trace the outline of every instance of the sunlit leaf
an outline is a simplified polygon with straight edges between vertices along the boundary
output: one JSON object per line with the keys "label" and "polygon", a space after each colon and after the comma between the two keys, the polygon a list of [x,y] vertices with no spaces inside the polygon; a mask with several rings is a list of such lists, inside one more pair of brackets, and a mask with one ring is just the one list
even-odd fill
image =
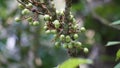
{"label": "sunlit leaf", "polygon": [[119,49],[116,54],[116,61],[120,59],[120,49]]}
{"label": "sunlit leaf", "polygon": [[120,68],[120,63],[119,63],[113,68]]}
{"label": "sunlit leaf", "polygon": [[75,67],[79,66],[79,64],[92,64],[92,60],[88,59],[76,58],[71,58],[65,61],[65,62],[58,66],[58,68],[77,68]]}
{"label": "sunlit leaf", "polygon": [[120,41],[110,41],[112,42],[108,42],[106,46],[110,46],[118,44],[120,44]]}
{"label": "sunlit leaf", "polygon": [[113,25],[119,25],[120,24],[120,20],[116,21],[110,24]]}

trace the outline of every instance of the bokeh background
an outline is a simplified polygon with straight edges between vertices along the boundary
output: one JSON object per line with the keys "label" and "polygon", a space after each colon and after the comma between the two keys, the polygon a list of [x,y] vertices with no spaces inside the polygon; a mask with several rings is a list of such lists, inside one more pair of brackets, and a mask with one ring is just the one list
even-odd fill
{"label": "bokeh background", "polygon": [[[44,31],[43,26],[44,23],[41,17],[41,22],[39,26],[31,26],[25,21],[18,23],[14,21],[14,19],[15,17],[20,15],[21,11],[17,6],[18,4],[16,0],[0,0],[0,68],[52,68],[60,64],[64,61],[70,57],[65,49],[61,48],[55,48],[52,36],[53,37],[52,35],[46,35]],[[84,33],[86,34],[81,34],[81,36],[79,39],[84,45],[90,49],[90,51],[87,55],[82,53],[81,52],[79,57],[86,58],[88,58],[94,61],[95,62],[91,65],[82,65],[82,67],[80,68],[112,68],[118,63],[116,62],[115,61],[116,53],[117,51],[120,47],[119,45],[107,47],[105,46],[108,41],[120,41],[120,27],[119,25],[115,26],[110,26],[111,23],[117,20],[120,20],[120,0],[73,0],[72,5],[71,11],[75,16],[78,21],[80,21],[80,26],[86,26],[84,27],[88,30]],[[64,0],[55,0],[57,10],[58,9],[64,8]]]}

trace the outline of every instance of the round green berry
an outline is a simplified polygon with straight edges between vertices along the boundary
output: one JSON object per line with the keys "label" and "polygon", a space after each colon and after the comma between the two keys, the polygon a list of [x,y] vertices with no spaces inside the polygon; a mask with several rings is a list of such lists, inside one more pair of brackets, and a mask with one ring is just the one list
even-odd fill
{"label": "round green berry", "polygon": [[80,30],[81,32],[85,32],[86,31],[85,27],[81,27]]}
{"label": "round green berry", "polygon": [[48,28],[46,24],[43,28],[46,30]]}
{"label": "round green berry", "polygon": [[55,42],[55,47],[58,47],[56,48],[60,47],[60,42]]}
{"label": "round green berry", "polygon": [[16,22],[20,22],[21,21],[19,17],[16,17],[15,20]]}
{"label": "round green berry", "polygon": [[18,6],[20,9],[24,9],[25,8],[22,4],[18,4]]}
{"label": "round green berry", "polygon": [[73,38],[74,36],[74,39],[78,39],[79,35],[78,37],[78,34],[74,34]]}
{"label": "round green berry", "polygon": [[26,7],[31,8],[34,6],[30,3],[29,2],[26,6]]}
{"label": "round green berry", "polygon": [[84,48],[83,50],[86,54],[87,53],[89,52],[88,48]]}
{"label": "round green berry", "polygon": [[70,15],[70,20],[73,20],[74,16],[72,15]]}
{"label": "round green berry", "polygon": [[61,46],[63,46],[63,48],[68,48],[68,47],[67,43],[65,43]]}
{"label": "round green berry", "polygon": [[65,39],[67,41],[65,42],[70,42],[71,40],[70,36],[68,34]]}
{"label": "round green berry", "polygon": [[23,9],[25,10],[22,10],[22,14],[25,15],[25,14],[29,14],[31,12],[27,9]]}
{"label": "round green berry", "polygon": [[48,21],[52,18],[50,16],[46,14],[45,16],[44,14],[44,20],[47,21]]}
{"label": "round green berry", "polygon": [[57,20],[56,19],[53,23],[55,27],[55,28],[59,28],[60,26],[60,22]]}
{"label": "round green berry", "polygon": [[76,45],[79,47],[83,46],[82,45],[82,43],[80,42],[76,42]]}
{"label": "round green berry", "polygon": [[62,40],[62,42],[65,38],[65,35],[61,34],[63,35],[60,35],[60,40]]}
{"label": "round green berry", "polygon": [[78,24],[77,24],[72,27],[75,29],[79,28],[78,27]]}
{"label": "round green berry", "polygon": [[68,46],[68,48],[72,49],[73,47],[73,46],[71,42]]}
{"label": "round green berry", "polygon": [[52,32],[50,30],[45,30],[47,31],[44,33],[49,34]]}
{"label": "round green berry", "polygon": [[39,21],[35,21],[34,20],[33,25],[38,25],[39,23]]}
{"label": "round green berry", "polygon": [[32,22],[32,17],[30,17],[26,19],[28,22]]}

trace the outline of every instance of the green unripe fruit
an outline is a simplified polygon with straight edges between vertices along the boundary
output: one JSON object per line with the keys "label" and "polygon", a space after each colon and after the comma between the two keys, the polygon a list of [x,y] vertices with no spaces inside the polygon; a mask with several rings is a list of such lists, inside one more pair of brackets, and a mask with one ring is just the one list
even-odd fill
{"label": "green unripe fruit", "polygon": [[83,46],[82,45],[82,43],[80,42],[76,42],[76,45],[79,47]]}
{"label": "green unripe fruit", "polygon": [[60,11],[56,10],[56,14],[60,15]]}
{"label": "green unripe fruit", "polygon": [[27,9],[23,9],[25,10],[22,10],[22,14],[25,15],[25,14],[29,14],[31,12]]}
{"label": "green unripe fruit", "polygon": [[52,32],[49,30],[48,30],[44,33],[49,34]]}
{"label": "green unripe fruit", "polygon": [[68,48],[68,47],[67,43],[64,43],[63,46],[63,48]]}
{"label": "green unripe fruit", "polygon": [[84,48],[83,50],[86,54],[87,53],[89,52],[88,48]]}
{"label": "green unripe fruit", "polygon": [[55,28],[59,28],[60,26],[60,24],[58,20],[55,20],[53,23],[55,27]]}
{"label": "green unripe fruit", "polygon": [[71,40],[70,36],[68,34],[65,39],[67,41],[65,42],[70,42]]}
{"label": "green unripe fruit", "polygon": [[56,14],[59,15],[64,15],[64,10],[56,10]]}
{"label": "green unripe fruit", "polygon": [[24,9],[25,8],[22,4],[18,4],[18,6],[20,9]]}
{"label": "green unripe fruit", "polygon": [[15,20],[16,22],[20,22],[21,21],[19,17],[16,17]]}
{"label": "green unripe fruit", "polygon": [[74,16],[72,15],[70,15],[70,20],[73,20]]}
{"label": "green unripe fruit", "polygon": [[55,42],[55,47],[58,47],[56,48],[60,47],[60,42]]}
{"label": "green unripe fruit", "polygon": [[65,38],[65,35],[61,34],[63,35],[60,35],[60,40],[62,40],[62,42]]}
{"label": "green unripe fruit", "polygon": [[51,33],[55,34],[57,31],[53,29],[52,31],[51,29]]}
{"label": "green unripe fruit", "polygon": [[75,24],[76,23],[76,19],[74,18],[72,18],[72,22]]}
{"label": "green unripe fruit", "polygon": [[79,28],[78,27],[78,24],[77,24],[72,27],[75,29]]}
{"label": "green unripe fruit", "polygon": [[80,30],[81,32],[85,32],[86,31],[85,27],[81,27]]}
{"label": "green unripe fruit", "polygon": [[73,46],[71,42],[68,46],[68,48],[72,49],[73,47]]}
{"label": "green unripe fruit", "polygon": [[27,19],[28,22],[32,22],[32,17],[30,17],[28,18]]}
{"label": "green unripe fruit", "polygon": [[31,8],[34,6],[30,3],[29,2],[26,6],[26,7]]}
{"label": "green unripe fruit", "polygon": [[48,21],[52,18],[50,16],[46,14],[45,16],[44,14],[44,20],[47,21]]}
{"label": "green unripe fruit", "polygon": [[34,22],[29,22],[30,25],[34,24],[32,23]]}
{"label": "green unripe fruit", "polygon": [[43,28],[46,30],[48,27],[45,25]]}
{"label": "green unripe fruit", "polygon": [[34,21],[33,24],[34,25],[38,25],[40,23],[38,21]]}
{"label": "green unripe fruit", "polygon": [[73,38],[74,36],[74,39],[78,39],[79,35],[78,37],[78,34],[74,34]]}

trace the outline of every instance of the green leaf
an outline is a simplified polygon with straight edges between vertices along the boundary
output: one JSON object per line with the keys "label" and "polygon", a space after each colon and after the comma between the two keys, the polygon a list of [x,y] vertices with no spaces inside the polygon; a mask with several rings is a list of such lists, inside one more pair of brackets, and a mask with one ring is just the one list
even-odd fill
{"label": "green leaf", "polygon": [[116,61],[120,59],[120,49],[119,49],[116,54]]}
{"label": "green leaf", "polygon": [[120,63],[119,63],[113,68],[120,68]]}
{"label": "green leaf", "polygon": [[116,21],[110,24],[113,25],[119,25],[120,24],[120,20]]}
{"label": "green leaf", "polygon": [[79,64],[92,64],[92,60],[88,59],[76,58],[71,58],[65,61],[65,62],[58,66],[58,68],[77,68],[75,67],[79,66]]}
{"label": "green leaf", "polygon": [[110,46],[118,44],[120,44],[120,41],[110,41],[112,42],[108,42],[106,46]]}

